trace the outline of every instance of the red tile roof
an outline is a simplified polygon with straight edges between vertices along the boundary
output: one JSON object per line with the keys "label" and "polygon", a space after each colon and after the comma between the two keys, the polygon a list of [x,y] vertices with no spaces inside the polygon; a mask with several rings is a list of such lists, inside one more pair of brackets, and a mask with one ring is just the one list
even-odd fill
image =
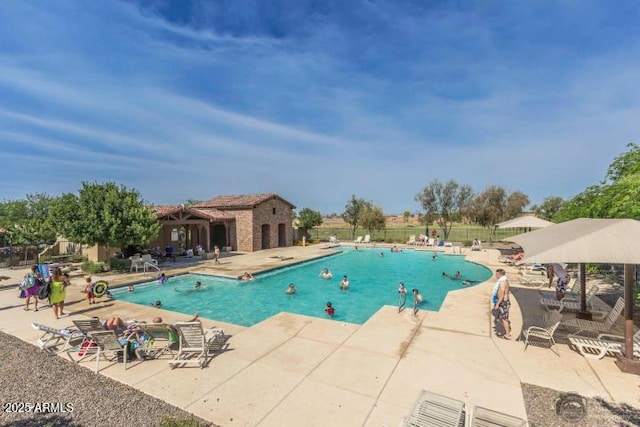
{"label": "red tile roof", "polygon": [[260,194],[239,195],[221,196],[215,197],[206,201],[193,205],[193,207],[202,208],[202,207],[223,209],[226,208],[252,208],[268,200],[276,198],[291,206],[292,209],[295,209],[295,206],[275,193],[258,193]]}

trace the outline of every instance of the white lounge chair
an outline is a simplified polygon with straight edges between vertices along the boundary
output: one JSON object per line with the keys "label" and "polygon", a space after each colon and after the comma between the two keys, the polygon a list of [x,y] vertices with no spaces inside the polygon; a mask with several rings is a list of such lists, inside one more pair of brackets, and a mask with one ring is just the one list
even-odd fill
{"label": "white lounge chair", "polygon": [[36,345],[42,350],[51,355],[57,354],[67,350],[73,342],[81,342],[84,338],[84,334],[80,331],[74,331],[67,328],[60,329],[34,322],[33,321],[32,326],[44,334],[36,341]]}
{"label": "white lounge chair", "polygon": [[171,346],[179,340],[171,325],[165,324],[152,324],[140,323],[135,326],[141,331],[138,335],[138,341],[140,345],[139,350],[138,348],[140,354],[151,358],[158,358],[168,352],[173,358],[174,352]]}
{"label": "white lounge chair", "polygon": [[[225,338],[224,331],[220,329],[214,329],[210,330],[205,333],[200,322],[180,322],[175,324],[179,337],[179,349],[177,355],[168,363],[172,369],[186,364],[194,363],[203,368],[207,363],[207,359],[211,352],[221,350],[225,344]],[[196,356],[195,360],[192,356]]]}
{"label": "white lounge chair", "polygon": [[[595,338],[574,334],[569,334],[568,338],[570,342],[584,357],[600,359],[604,358],[608,354],[622,354],[625,338],[623,336],[607,334],[600,334]],[[640,330],[633,335],[634,357],[640,357]]]}
{"label": "white lounge chair", "polygon": [[555,344],[554,335],[563,318],[562,314],[557,311],[553,311],[545,315],[542,326],[531,326],[524,331],[523,334],[525,338],[525,344],[524,351],[527,347],[531,338],[535,338],[549,341],[551,348]]}
{"label": "white lounge chair", "polygon": [[483,249],[482,244],[480,240],[476,240],[475,244],[472,244],[471,249],[471,251],[482,251]]}
{"label": "white lounge chair", "polygon": [[426,241],[425,245],[428,246],[435,246],[435,239],[433,238],[428,238]]}
{"label": "white lounge chair", "polygon": [[564,327],[571,329],[578,329],[577,335],[582,331],[587,331],[595,334],[598,333],[605,333],[610,332],[624,308],[624,298],[620,297],[615,304],[606,317],[603,322],[581,319],[572,319],[564,321],[560,324]]}
{"label": "white lounge chair", "polygon": [[446,426],[457,427],[463,425],[465,420],[464,402],[445,396],[422,389],[418,398],[410,415],[405,418],[402,426],[409,427],[434,426],[448,427]]}
{"label": "white lounge chair", "polygon": [[[104,331],[96,331],[89,334],[91,338],[97,345],[95,373],[98,373],[99,369],[100,357],[104,357],[108,361],[116,360],[118,354],[122,354],[124,368],[126,371],[127,355],[127,342],[124,344],[121,343],[115,331],[111,330]],[[108,358],[106,353],[112,353],[112,357]]]}
{"label": "white lounge chair", "polygon": [[[540,298],[540,304],[545,307],[548,311],[555,310],[562,312],[572,312],[579,311],[581,307],[580,304],[579,298],[577,299],[573,297],[565,297],[559,301],[553,298]],[[599,289],[597,285],[593,285],[589,290],[585,296],[586,300],[587,308],[591,309],[591,302],[592,298],[596,295]]]}
{"label": "white lounge chair", "polygon": [[371,235],[367,234],[362,241],[363,244],[367,244],[371,243],[370,236]]}
{"label": "white lounge chair", "polygon": [[362,243],[363,237],[364,236],[357,236],[356,240],[353,240],[355,241],[353,242],[357,244]]}
{"label": "white lounge chair", "polygon": [[407,244],[410,245],[416,245],[416,236],[414,235],[410,235]]}
{"label": "white lounge chair", "polygon": [[[96,353],[97,349],[97,345],[90,335],[93,332],[106,330],[101,322],[98,318],[90,318],[88,319],[81,319],[73,320],[73,323],[78,330],[83,334],[83,339],[77,346],[67,349],[67,355],[71,361],[78,362],[87,357]],[[74,360],[71,353],[76,353],[79,358],[78,360]]]}
{"label": "white lounge chair", "polygon": [[526,422],[524,419],[520,418],[500,412],[477,406],[474,406],[472,411],[470,425],[472,427],[522,427],[526,426]]}

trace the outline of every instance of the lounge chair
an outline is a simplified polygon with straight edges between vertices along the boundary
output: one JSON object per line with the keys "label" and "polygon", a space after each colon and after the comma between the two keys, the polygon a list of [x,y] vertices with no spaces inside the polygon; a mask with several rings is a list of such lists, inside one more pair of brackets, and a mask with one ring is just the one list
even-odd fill
{"label": "lounge chair", "polygon": [[[117,358],[118,354],[121,353],[123,361],[124,369],[126,370],[128,344],[127,340],[124,345],[120,341],[115,331],[111,330],[104,331],[94,331],[89,334],[91,339],[97,344],[95,373],[98,373],[99,369],[100,356],[103,356],[107,361],[111,361]],[[105,353],[112,353],[112,357],[108,358]]]}
{"label": "lounge chair", "polygon": [[407,244],[410,245],[416,245],[416,236],[414,235],[410,235]]}
{"label": "lounge chair", "polygon": [[[90,335],[93,332],[102,331],[106,331],[101,321],[97,318],[91,318],[89,319],[81,319],[73,320],[73,323],[78,330],[82,333],[83,337],[82,341],[77,346],[67,349],[67,355],[72,361],[77,362],[97,352],[97,345]],[[71,353],[76,353],[79,358],[78,360],[74,360]]]}
{"label": "lounge chair", "polygon": [[[177,355],[169,363],[171,368],[191,363],[197,363],[202,369],[207,363],[207,358],[212,351],[221,351],[225,343],[225,337],[224,332],[220,329],[214,329],[210,330],[205,333],[200,322],[180,322],[175,324],[175,327],[178,332],[179,338],[179,349]],[[193,359],[194,354],[197,358]]]}
{"label": "lounge chair", "polygon": [[[559,301],[554,298],[540,298],[540,304],[550,311],[555,309],[561,312],[572,312],[579,311],[581,308],[579,299],[572,297],[565,297]],[[587,308],[591,308],[591,302],[592,298],[596,295],[599,289],[597,285],[593,285],[589,290],[585,296],[586,300]]]}
{"label": "lounge chair", "polygon": [[140,344],[139,351],[142,356],[153,358],[158,358],[168,352],[173,358],[174,352],[171,346],[178,341],[177,335],[170,324],[150,324],[140,323],[135,326],[139,329],[138,336],[138,341]]}
{"label": "lounge chair", "polygon": [[362,241],[363,244],[367,244],[371,243],[370,236],[371,235],[367,234]]}
{"label": "lounge chair", "polygon": [[357,244],[362,243],[363,237],[364,236],[356,236],[358,237],[354,240],[354,244],[355,243]]}
{"label": "lounge chair", "polygon": [[605,333],[610,332],[624,308],[624,298],[620,297],[615,304],[606,317],[603,322],[581,319],[570,319],[561,323],[562,326],[571,329],[578,329],[577,335],[578,334],[583,331],[593,333]]}
{"label": "lounge chair", "polygon": [[471,427],[522,427],[526,426],[526,420],[500,412],[477,406],[473,406],[472,415],[470,423]]}
{"label": "lounge chair", "polygon": [[[600,334],[595,338],[574,334],[569,334],[568,338],[570,342],[584,357],[600,359],[604,358],[608,354],[622,354],[624,345],[625,337],[617,335],[605,334]],[[640,357],[640,330],[633,335],[634,357]]]}
{"label": "lounge chair", "polygon": [[84,334],[79,331],[73,331],[68,328],[60,329],[34,322],[33,321],[32,326],[44,334],[36,341],[36,345],[42,350],[51,355],[54,355],[66,351],[73,342],[81,342],[84,338]]}
{"label": "lounge chair", "polygon": [[557,311],[553,311],[544,316],[542,326],[531,326],[524,331],[523,334],[525,338],[525,344],[524,351],[527,347],[531,338],[535,338],[549,341],[551,348],[555,344],[554,333],[562,321],[563,315]]}
{"label": "lounge chair", "polygon": [[483,249],[482,244],[480,240],[476,240],[474,244],[472,244],[471,249],[471,251],[482,251]]}
{"label": "lounge chair", "polygon": [[428,246],[435,246],[435,239],[433,238],[428,238],[427,240],[426,238],[425,245]]}
{"label": "lounge chair", "polygon": [[465,421],[464,402],[442,395],[424,390],[422,390],[417,400],[411,413],[404,420],[403,426],[408,427],[431,426],[449,426],[454,427],[463,426]]}

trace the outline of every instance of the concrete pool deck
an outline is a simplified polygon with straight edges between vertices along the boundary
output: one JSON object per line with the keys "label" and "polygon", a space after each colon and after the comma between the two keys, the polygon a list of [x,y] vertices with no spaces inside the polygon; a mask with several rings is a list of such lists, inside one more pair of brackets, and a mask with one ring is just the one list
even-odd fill
{"label": "concrete pool deck", "polygon": [[[526,418],[521,382],[564,391],[574,391],[586,396],[599,396],[608,401],[640,408],[638,377],[620,372],[611,356],[600,360],[586,359],[559,340],[553,351],[543,347],[529,346],[525,352],[522,342],[502,340],[493,334],[488,302],[493,284],[492,280],[482,284],[449,293],[439,312],[420,311],[415,317],[410,309],[399,313],[397,307],[384,306],[362,326],[306,316],[281,313],[249,328],[203,319],[204,326],[222,326],[230,337],[228,350],[216,356],[206,368],[168,368],[167,359],[128,363],[126,372],[120,364],[101,363],[100,373],[175,405],[222,426],[384,426],[397,426],[410,411],[419,392],[423,388],[465,401],[469,407],[477,405]],[[82,293],[82,277],[75,278],[67,294],[67,311],[71,314],[56,321],[48,307],[37,312],[23,310],[24,300],[18,299],[16,289],[7,285],[18,282],[26,270],[5,270],[1,273],[12,278],[0,283],[0,323],[2,331],[33,343],[40,335],[30,324],[34,321],[57,327],[68,326],[75,317],[117,315],[125,319],[148,320],[160,314],[167,323],[185,319],[183,314],[112,300],[89,306]],[[213,260],[186,266],[166,264],[168,274],[192,272],[238,276],[245,271],[255,272],[326,255],[329,250],[313,246],[275,249],[224,257],[220,266],[213,266]],[[537,324],[544,311],[538,304],[539,295],[536,290],[521,287],[512,279],[514,287],[511,315],[514,338],[525,325]],[[480,252],[466,252],[467,259],[493,269],[506,266],[498,261],[499,251],[488,249]],[[136,273],[105,277],[111,283],[123,283],[156,277],[156,273]],[[507,266],[508,275],[515,279],[516,270]],[[81,364],[93,369],[94,363],[89,361]]]}

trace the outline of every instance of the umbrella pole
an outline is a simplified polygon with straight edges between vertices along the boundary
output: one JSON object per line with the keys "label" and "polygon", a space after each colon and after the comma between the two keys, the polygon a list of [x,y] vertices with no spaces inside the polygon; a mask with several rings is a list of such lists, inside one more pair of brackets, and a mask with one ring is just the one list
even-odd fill
{"label": "umbrella pole", "polygon": [[633,353],[633,328],[633,312],[634,308],[633,291],[633,278],[635,265],[630,264],[624,264],[624,284],[625,306],[625,354],[617,357],[616,365],[624,372],[640,375],[640,360],[634,360]]}
{"label": "umbrella pole", "polygon": [[592,320],[592,313],[587,309],[586,298],[586,267],[585,263],[578,263],[579,270],[580,290],[581,290],[580,297],[580,311],[576,314],[576,318],[581,319]]}

